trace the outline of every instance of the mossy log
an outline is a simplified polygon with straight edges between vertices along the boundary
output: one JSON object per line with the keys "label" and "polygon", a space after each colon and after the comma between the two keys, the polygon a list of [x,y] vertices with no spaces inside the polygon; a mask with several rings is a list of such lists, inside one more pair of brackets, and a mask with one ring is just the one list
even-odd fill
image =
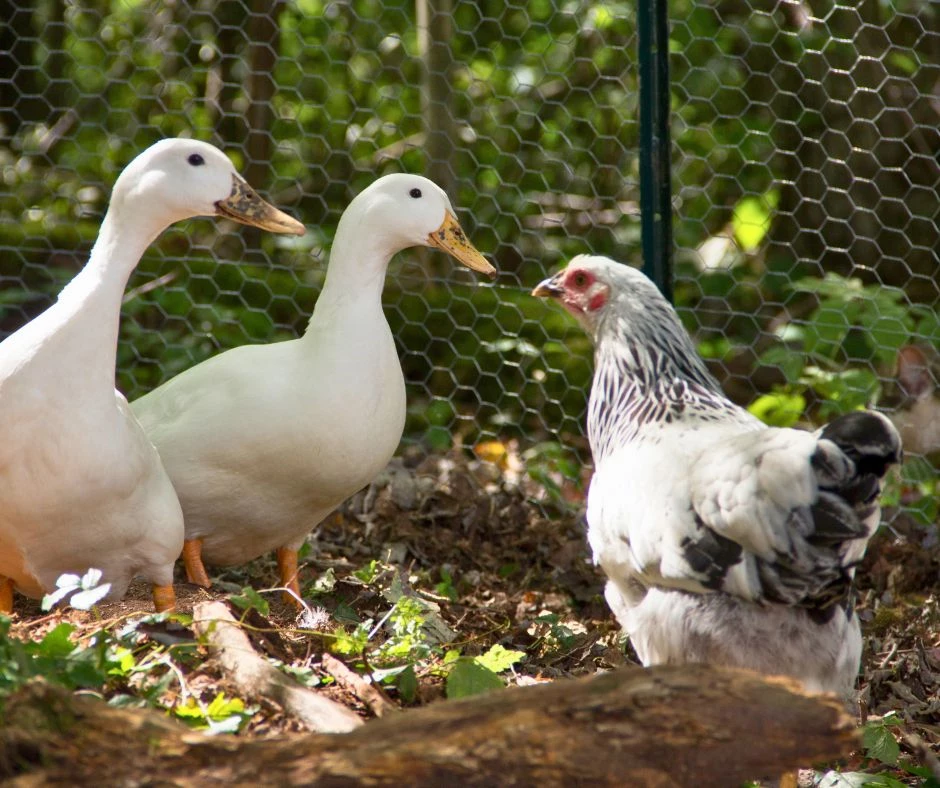
{"label": "mossy log", "polygon": [[857,742],[852,723],[836,699],[806,696],[786,679],[767,680],[748,672],[693,666],[648,669],[630,668],[587,678],[506,690],[389,715],[343,735],[297,734],[267,740],[195,734],[156,711],[121,709],[37,681],[10,697],[0,719],[0,778],[13,778],[12,785],[268,785],[487,786],[500,785],[735,786],[748,779],[779,775],[793,768],[845,756]]}

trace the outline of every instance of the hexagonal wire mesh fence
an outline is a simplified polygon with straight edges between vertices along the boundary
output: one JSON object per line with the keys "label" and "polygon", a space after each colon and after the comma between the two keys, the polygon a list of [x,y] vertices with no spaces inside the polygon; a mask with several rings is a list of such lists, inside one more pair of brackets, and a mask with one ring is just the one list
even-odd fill
{"label": "hexagonal wire mesh fence", "polygon": [[[408,437],[438,447],[490,437],[517,438],[545,479],[577,473],[553,440],[585,457],[582,427],[591,366],[589,343],[566,316],[527,296],[528,288],[566,259],[585,250],[639,263],[636,29],[635,3],[416,1],[200,0],[190,3],[3,0],[0,58],[0,217],[0,337],[41,311],[86,259],[115,176],[134,154],[160,137],[184,134],[212,141],[227,150],[252,184],[311,228],[305,239],[287,240],[204,220],[177,225],[154,244],[129,285],[122,321],[118,383],[131,399],[226,346],[282,339],[302,332],[322,282],[329,244],[340,214],[353,195],[382,173],[401,170],[428,174],[448,191],[470,236],[502,271],[496,285],[482,285],[435,255],[411,249],[392,265],[384,300],[409,383]],[[934,386],[929,372],[940,340],[938,267],[939,99],[937,8],[927,0],[714,0],[670,2],[677,304],[713,369],[736,401],[754,404],[774,424],[874,402],[900,407],[912,424],[929,424]],[[914,455],[934,451],[925,426],[914,427]],[[907,487],[931,484],[926,463],[910,472]],[[923,496],[921,518],[934,518],[934,497]]]}

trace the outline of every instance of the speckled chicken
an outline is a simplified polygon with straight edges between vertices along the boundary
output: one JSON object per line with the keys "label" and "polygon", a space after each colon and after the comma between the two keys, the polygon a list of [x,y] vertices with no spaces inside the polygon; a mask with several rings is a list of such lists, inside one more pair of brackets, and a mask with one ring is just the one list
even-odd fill
{"label": "speckled chicken", "polygon": [[859,667],[862,635],[853,606],[853,576],[880,518],[879,497],[887,468],[901,459],[901,439],[889,420],[876,412],[855,412],[839,417],[817,432],[769,427],[726,398],[705,367],[671,305],[641,272],[603,257],[581,255],[532,293],[555,298],[584,325],[595,341],[595,370],[588,415],[588,429],[595,467],[588,500],[589,541],[596,561],[607,574],[606,598],[644,664],[704,662],[795,676],[809,689],[850,694]]}

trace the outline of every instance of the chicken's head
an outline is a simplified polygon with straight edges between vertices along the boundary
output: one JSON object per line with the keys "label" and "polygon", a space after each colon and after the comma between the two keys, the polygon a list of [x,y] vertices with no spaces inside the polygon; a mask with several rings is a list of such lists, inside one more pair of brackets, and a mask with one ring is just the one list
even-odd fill
{"label": "chicken's head", "polygon": [[612,280],[609,262],[605,258],[580,255],[571,260],[568,266],[553,276],[543,281],[533,289],[532,295],[540,297],[550,297],[556,299],[590,331],[594,330],[601,314],[610,301]]}

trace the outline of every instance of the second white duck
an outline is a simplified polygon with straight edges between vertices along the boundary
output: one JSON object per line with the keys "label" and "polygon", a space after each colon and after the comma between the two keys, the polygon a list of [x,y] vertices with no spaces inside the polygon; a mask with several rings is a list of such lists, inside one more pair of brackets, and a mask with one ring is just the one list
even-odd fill
{"label": "second white duck", "polygon": [[298,594],[297,553],[309,531],[344,500],[374,479],[392,457],[402,437],[406,408],[404,379],[392,334],[382,309],[381,296],[391,256],[413,246],[437,246],[473,270],[495,276],[495,270],[464,236],[446,194],[430,180],[411,174],[385,175],[357,196],[343,213],[334,239],[325,283],[304,336],[293,341],[235,348],[194,366],[131,405],[159,452],[178,494],[184,512],[186,539],[183,555],[189,580],[206,586],[210,585],[203,563],[235,566],[276,548],[282,584]]}

